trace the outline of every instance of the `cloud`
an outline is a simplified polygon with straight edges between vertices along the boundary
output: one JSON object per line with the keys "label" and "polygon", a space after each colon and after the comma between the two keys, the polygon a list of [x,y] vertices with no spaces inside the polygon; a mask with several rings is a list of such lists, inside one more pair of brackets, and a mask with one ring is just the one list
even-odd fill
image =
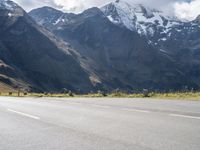
{"label": "cloud", "polygon": [[21,6],[27,11],[29,11],[35,8],[41,7],[44,6],[52,6],[53,8],[53,0],[12,0]]}
{"label": "cloud", "polygon": [[193,0],[190,2],[177,2],[174,4],[175,14],[178,17],[182,19],[191,20],[195,19],[199,14],[200,16],[200,0]]}
{"label": "cloud", "polygon": [[101,6],[105,4],[106,3],[113,1],[111,0],[97,0],[99,1],[95,0],[54,0],[54,2],[55,6],[60,8],[64,11],[71,12],[80,12],[88,8],[96,6],[97,8],[97,6]]}
{"label": "cloud", "polygon": [[[13,0],[19,4],[24,8],[29,11],[31,9],[44,6],[50,6],[61,9],[65,11],[69,11],[78,12],[82,11],[88,8],[96,6],[96,7],[100,7],[105,4],[116,0]],[[145,4],[151,6],[149,7],[163,8],[163,9],[171,3],[172,2],[177,1],[179,0],[121,0],[123,1],[127,1],[131,3],[140,3]]]}
{"label": "cloud", "polygon": [[[138,3],[144,4],[147,6],[161,10],[170,15],[176,15],[178,18],[191,20],[195,18],[199,13],[200,15],[200,0],[151,0],[120,0],[122,1],[126,1],[133,4]],[[31,9],[40,7],[45,6],[50,6],[63,11],[67,12],[71,12],[78,13],[88,8],[93,7],[100,7],[110,2],[114,1],[116,0],[13,0],[19,4],[28,11],[32,10]]]}
{"label": "cloud", "polygon": [[30,11],[32,9],[44,6],[50,6],[55,8],[58,9],[62,10],[66,12],[72,12],[77,13],[82,11],[88,8],[96,6],[95,7],[101,6],[114,0],[12,0],[14,1],[24,8],[26,11]]}
{"label": "cloud", "polygon": [[[114,0],[51,0],[54,2],[55,6],[56,7],[60,8],[64,11],[70,12],[72,11],[78,13],[76,12],[80,12],[88,8],[93,7],[100,7],[110,2],[116,1]],[[120,1],[125,1],[133,4],[138,3],[144,4],[151,7],[161,9],[165,11],[166,10],[170,7],[172,8],[171,5],[171,3],[175,1],[180,1],[178,0],[122,0]]]}

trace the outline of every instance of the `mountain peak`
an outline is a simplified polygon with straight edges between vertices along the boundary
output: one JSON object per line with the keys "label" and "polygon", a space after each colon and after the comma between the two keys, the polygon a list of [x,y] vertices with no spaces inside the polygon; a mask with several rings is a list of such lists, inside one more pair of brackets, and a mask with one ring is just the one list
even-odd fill
{"label": "mountain peak", "polygon": [[3,9],[9,10],[13,10],[18,7],[19,7],[17,4],[10,0],[0,0],[0,8]]}
{"label": "mountain peak", "polygon": [[47,13],[54,14],[52,13],[56,14],[54,13],[58,13],[62,14],[63,12],[54,8],[47,6],[45,6],[43,7],[31,10],[29,13],[34,13],[40,11],[41,11],[41,12],[46,14]]}
{"label": "mountain peak", "polygon": [[93,8],[90,8],[84,11],[85,12],[81,13],[87,16],[88,14],[90,16],[91,15],[95,16],[93,15],[103,15],[102,11],[100,9],[96,7],[91,7]]}
{"label": "mountain peak", "polygon": [[14,2],[10,0],[0,0],[0,7],[1,15],[6,15],[10,17],[16,17],[23,16],[25,13],[25,11],[18,5]]}
{"label": "mountain peak", "polygon": [[158,10],[147,7],[145,5],[141,4],[133,3],[129,3],[124,1],[118,0],[114,1],[116,2],[112,2],[101,8],[102,11],[109,20],[113,23],[119,26],[124,27],[132,31],[136,31],[140,34],[154,34],[154,30],[153,28],[154,26],[158,26],[167,29],[174,25],[176,21],[173,18],[166,15],[162,12]]}
{"label": "mountain peak", "polygon": [[114,1],[116,2],[112,2],[101,8],[101,9],[111,22],[118,25],[123,26],[133,31],[133,30],[137,30],[137,22],[142,22],[147,21],[154,22],[156,18],[161,20],[161,18],[157,15],[162,12],[159,11],[154,9],[151,9],[147,7],[142,4],[134,4],[119,0]]}
{"label": "mountain peak", "polygon": [[115,7],[119,9],[119,8],[122,9],[127,10],[125,9],[130,9],[136,13],[143,13],[146,17],[151,18],[149,17],[153,17],[153,12],[159,12],[158,10],[152,9],[149,8],[142,4],[138,3],[129,3],[125,1],[117,0],[115,2],[111,2],[110,4],[115,6]]}
{"label": "mountain peak", "polygon": [[112,2],[108,4],[101,8],[102,12],[107,16],[109,20],[115,24],[122,26],[126,26],[125,27],[131,30],[135,30],[135,26],[134,23],[136,19],[136,17],[134,9],[127,3],[123,1],[117,0],[114,2]]}

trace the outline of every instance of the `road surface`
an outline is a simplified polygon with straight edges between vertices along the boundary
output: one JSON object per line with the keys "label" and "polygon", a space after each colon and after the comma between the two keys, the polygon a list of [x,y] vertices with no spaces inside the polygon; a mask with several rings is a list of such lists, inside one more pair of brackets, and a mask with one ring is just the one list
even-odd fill
{"label": "road surface", "polygon": [[177,101],[159,100],[137,99],[115,99],[103,98],[99,99],[79,98],[66,99],[50,98],[16,98],[0,97],[0,150],[200,150],[200,102],[190,101]]}

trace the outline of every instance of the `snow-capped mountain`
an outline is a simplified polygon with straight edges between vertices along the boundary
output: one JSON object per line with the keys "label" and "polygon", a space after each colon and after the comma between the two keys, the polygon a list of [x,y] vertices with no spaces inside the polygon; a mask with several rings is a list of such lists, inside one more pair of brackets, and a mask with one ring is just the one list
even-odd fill
{"label": "snow-capped mountain", "polygon": [[132,31],[136,31],[140,34],[153,36],[155,32],[155,27],[158,28],[162,28],[163,31],[166,32],[173,26],[179,24],[180,22],[177,18],[173,17],[170,17],[166,15],[162,12],[158,10],[149,8],[141,4],[130,4],[126,2],[118,0],[114,2],[112,2],[101,8],[101,9],[111,22],[112,22],[117,25],[128,28]]}
{"label": "snow-capped mountain", "polygon": [[157,49],[162,53],[167,54],[178,53],[176,52],[180,50],[186,48],[198,47],[198,42],[193,41],[198,41],[199,37],[197,33],[199,33],[200,29],[200,17],[198,17],[193,21],[188,22],[180,20],[175,17],[166,15],[166,14],[158,10],[152,9],[140,4],[130,4],[121,0],[117,0],[117,1],[110,3],[105,6],[101,8],[102,11],[109,20],[114,24],[128,29],[131,31],[136,32],[147,39],[148,43]]}
{"label": "snow-capped mountain", "polygon": [[[55,9],[40,8],[32,11],[28,14],[34,19],[58,37],[67,42],[78,51],[83,58],[90,61],[87,65],[89,69],[93,68],[98,77],[95,81],[95,84],[106,89],[112,89],[118,87],[125,89],[144,88],[161,89],[166,88],[166,90],[173,89],[180,89],[186,86],[194,88],[200,87],[200,81],[199,60],[200,54],[198,54],[200,47],[198,44],[200,38],[199,34],[200,30],[197,21],[191,22],[183,22],[173,17],[169,17],[162,12],[154,9],[149,8],[139,4],[132,5],[119,0],[100,8],[93,8],[86,10],[82,13],[78,14],[74,14],[70,18],[68,13],[62,13],[55,17]],[[63,19],[67,17],[69,19]]]}
{"label": "snow-capped mountain", "polygon": [[[20,7],[10,1],[4,0],[0,0],[0,61],[14,68],[16,67],[32,86],[38,88],[54,90],[60,90],[65,87],[71,90],[84,91],[90,91],[90,89],[111,91],[117,88],[127,91],[147,89],[158,90],[181,90],[187,86],[190,89],[200,89],[200,18],[189,22],[185,22],[166,15],[162,12],[145,6],[140,4],[129,4],[119,0],[109,4],[101,8],[91,8],[79,14],[70,14],[48,7],[39,8],[32,11],[28,14],[23,11]],[[9,77],[13,74],[5,72],[5,68],[0,66],[0,73]]]}
{"label": "snow-capped mountain", "polygon": [[[152,9],[141,4],[130,4],[126,2],[118,0],[114,2],[112,2],[102,7],[101,10],[108,19],[114,24],[121,27],[124,27],[132,31],[136,31],[137,33],[141,35],[145,35],[149,41],[150,42],[151,42],[150,38],[154,37],[157,32],[163,33],[167,33],[173,27],[181,24],[182,22],[175,17],[173,17],[166,15],[162,12],[158,10],[154,9]],[[54,9],[50,7],[41,7],[43,8],[38,8],[37,11],[34,10],[29,13],[40,25],[44,25],[49,27],[47,28],[56,28],[54,27],[60,28],[60,26],[70,23],[76,15],[71,13],[64,13],[58,10]]]}

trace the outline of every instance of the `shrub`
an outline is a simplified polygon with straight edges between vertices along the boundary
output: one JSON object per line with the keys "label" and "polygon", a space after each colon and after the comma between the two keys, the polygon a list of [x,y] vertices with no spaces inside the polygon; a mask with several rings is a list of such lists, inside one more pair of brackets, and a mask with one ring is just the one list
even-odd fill
{"label": "shrub", "polygon": [[75,96],[74,95],[71,90],[70,92],[69,90],[68,95],[71,97]]}
{"label": "shrub", "polygon": [[146,97],[150,97],[149,93],[150,95],[150,93],[148,89],[143,89],[143,96]]}

